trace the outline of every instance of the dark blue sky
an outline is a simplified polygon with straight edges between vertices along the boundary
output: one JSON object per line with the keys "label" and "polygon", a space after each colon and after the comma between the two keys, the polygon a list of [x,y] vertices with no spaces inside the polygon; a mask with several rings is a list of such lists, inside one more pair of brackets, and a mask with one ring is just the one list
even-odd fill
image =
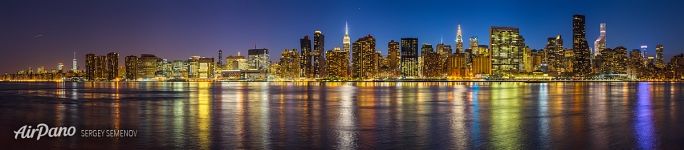
{"label": "dark blue sky", "polygon": [[364,35],[371,34],[377,38],[377,48],[385,54],[387,41],[407,37],[418,37],[420,43],[438,43],[442,37],[444,42],[454,45],[456,25],[461,23],[465,41],[470,36],[478,36],[481,44],[488,44],[488,30],[490,26],[518,26],[529,47],[536,49],[543,48],[548,37],[560,34],[564,37],[565,47],[571,47],[571,18],[573,14],[585,14],[587,19],[587,39],[592,45],[598,34],[599,22],[607,22],[607,47],[625,46],[630,49],[637,48],[643,43],[649,46],[649,55],[654,54],[655,43],[664,43],[666,58],[684,51],[684,44],[679,36],[684,35],[683,1],[643,0],[638,1],[622,0],[596,1],[592,0],[530,0],[516,1],[510,0],[470,1],[404,1],[400,0],[382,1],[357,0],[343,1],[313,0],[236,0],[214,1],[153,1],[147,0],[113,1],[68,0],[58,1],[5,0],[0,3],[0,48],[4,53],[0,57],[0,72],[13,72],[19,69],[43,65],[52,68],[60,61],[70,68],[72,51],[77,51],[81,69],[85,52],[103,54],[110,51],[120,52],[121,56],[149,53],[169,59],[185,59],[192,55],[215,57],[218,49],[224,50],[224,55],[244,52],[255,45],[260,48],[270,48],[273,59],[278,58],[283,48],[299,48],[298,40],[304,35],[311,35],[315,29],[320,29],[326,36],[326,50],[341,45],[345,21],[349,21],[350,33],[353,41]]}

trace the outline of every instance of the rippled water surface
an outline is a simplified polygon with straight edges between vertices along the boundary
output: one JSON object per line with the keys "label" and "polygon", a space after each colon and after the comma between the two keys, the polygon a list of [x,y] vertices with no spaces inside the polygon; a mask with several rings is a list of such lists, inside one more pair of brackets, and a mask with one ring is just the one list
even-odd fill
{"label": "rippled water surface", "polygon": [[[684,83],[590,82],[563,82],[541,83],[501,82],[402,82],[309,83],[265,82],[183,83],[158,82],[154,83],[0,83],[0,141],[11,148],[96,148],[100,149],[147,148],[251,149],[402,149],[409,148],[432,149],[627,149],[684,149]],[[70,137],[15,140],[13,131],[24,125],[36,125],[42,122],[50,126],[74,126],[78,129],[138,129],[138,138],[96,138]]]}

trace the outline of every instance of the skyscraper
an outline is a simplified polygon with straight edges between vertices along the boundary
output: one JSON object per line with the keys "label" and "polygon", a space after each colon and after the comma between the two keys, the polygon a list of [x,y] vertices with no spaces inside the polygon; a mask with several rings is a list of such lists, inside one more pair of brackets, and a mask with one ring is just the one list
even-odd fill
{"label": "skyscraper", "polygon": [[642,69],[644,68],[642,52],[638,49],[632,49],[629,54],[628,68],[628,74],[633,78],[638,78],[640,77],[642,73]]}
{"label": "skyscraper", "polygon": [[343,50],[347,52],[347,53],[350,52],[350,46],[351,46],[348,26],[346,22],[345,23],[345,34],[343,38]]}
{"label": "skyscraper", "polygon": [[111,52],[107,54],[106,59],[106,79],[109,80],[113,80],[117,78],[118,78],[118,74],[119,70],[118,71],[119,65],[119,54],[114,52]]}
{"label": "skyscraper", "polygon": [[664,68],[665,67],[663,55],[664,46],[661,44],[657,44],[656,47],[656,56],[655,60],[656,58],[655,66],[660,69]]}
{"label": "skyscraper", "polygon": [[456,44],[456,51],[460,51],[462,52],[464,51],[463,47],[462,32],[460,24],[459,23],[457,27]]}
{"label": "skyscraper", "polygon": [[223,60],[222,54],[222,50],[219,50],[218,53],[218,59],[217,63],[218,67],[222,67],[221,68],[223,67],[223,63],[222,58]]}
{"label": "skyscraper", "polygon": [[139,62],[138,57],[134,55],[130,55],[125,57],[125,79],[130,80],[132,81],[137,79],[138,77],[138,66]]}
{"label": "skyscraper", "polygon": [[324,36],[321,31],[318,30],[314,32],[313,55],[313,69],[314,77],[316,78],[320,78],[324,77],[325,73],[325,58],[324,54],[325,50],[324,45]]}
{"label": "skyscraper", "polygon": [[95,75],[96,55],[91,53],[85,55],[85,71],[86,79],[90,81],[95,80]]}
{"label": "skyscraper", "polygon": [[[199,68],[198,69],[198,74],[199,72],[198,78],[201,79],[210,79],[214,77],[214,68],[215,64],[214,62],[214,58],[209,58],[201,57],[203,58],[199,58],[198,63]],[[266,67],[268,67],[267,65]]]}
{"label": "skyscraper", "polygon": [[553,74],[554,75],[560,75],[562,71],[563,72],[565,71],[564,62],[565,57],[564,54],[563,41],[561,35],[557,35],[556,37],[549,37],[547,40],[547,44],[545,48],[546,55],[547,59],[546,61],[548,65],[549,73]]}
{"label": "skyscraper", "polygon": [[358,79],[367,79],[374,78],[377,72],[376,68],[376,64],[375,43],[376,42],[374,36],[368,35],[358,39],[357,41],[352,44],[352,53],[353,57],[352,60],[352,77]]}
{"label": "skyscraper", "polygon": [[420,71],[422,71],[422,75],[429,78],[434,77],[439,77],[441,68],[441,64],[439,64],[440,60],[439,55],[439,53],[435,52],[431,44],[422,44],[421,51],[421,56],[424,62],[421,67],[424,68]]}
{"label": "skyscraper", "polygon": [[524,39],[520,34],[518,28],[510,27],[491,27],[490,32],[490,45],[492,57],[492,73],[500,75],[515,73],[523,72],[523,49],[525,48]]}
{"label": "skyscraper", "polygon": [[585,16],[581,15],[574,15],[572,23],[573,23],[573,51],[574,55],[573,68],[573,72],[576,76],[583,77],[588,76],[591,71],[591,53],[589,49],[587,41],[585,37]]}
{"label": "skyscraper", "polygon": [[350,52],[351,47],[351,43],[349,34],[349,30],[347,22],[345,22],[345,34],[343,38],[343,49],[342,49],[346,54],[346,56],[344,56],[344,59],[348,61],[345,63],[347,66],[343,68],[345,68],[347,72],[346,72],[344,77],[346,78],[350,76],[350,74],[349,76],[351,70],[349,64],[351,60],[351,50]]}
{"label": "skyscraper", "polygon": [[310,36],[304,36],[300,41],[301,55],[300,66],[302,69],[303,77],[309,78],[313,78],[313,71],[312,54],[312,50],[311,41],[309,37]]}
{"label": "skyscraper", "polygon": [[472,69],[472,73],[477,76],[478,75],[483,76],[490,75],[492,71],[492,58],[489,52],[487,45],[478,45],[480,46],[476,46],[477,50],[472,50],[475,51],[480,54],[475,54],[473,58]]}
{"label": "skyscraper", "polygon": [[437,62],[439,66],[438,69],[439,75],[440,77],[443,76],[447,75],[448,69],[448,64],[447,62],[448,58],[452,53],[452,49],[450,45],[442,43],[438,44],[437,43],[436,50],[439,58],[438,62]]}
{"label": "skyscraper", "polygon": [[476,36],[471,36],[469,39],[470,48],[473,52],[473,54],[479,54],[482,52],[478,51],[478,44],[479,46],[478,40]]}
{"label": "skyscraper", "polygon": [[139,62],[138,67],[138,73],[137,77],[140,78],[147,79],[151,79],[155,78],[158,67],[157,68],[158,64],[159,58],[154,55],[150,54],[141,54],[141,55],[138,62]]}
{"label": "skyscraper", "polygon": [[107,56],[95,56],[95,63],[94,76],[94,80],[106,80],[107,78],[108,73],[107,64]]}
{"label": "skyscraper", "polygon": [[76,57],[76,53],[74,50],[73,54],[72,65],[72,72],[78,72],[77,61]]}
{"label": "skyscraper", "polygon": [[348,57],[350,55],[345,51],[338,47],[336,47],[332,49],[334,50],[328,50],[326,53],[326,59],[328,67],[327,68],[327,77],[333,79],[345,79],[349,76],[347,75],[348,71],[349,61]]}
{"label": "skyscraper", "polygon": [[280,66],[279,71],[275,74],[278,74],[280,78],[286,79],[290,79],[290,80],[299,78],[300,76],[299,60],[299,55],[296,49],[288,50],[289,49],[284,49],[281,54],[281,57],[279,62],[278,62]]}
{"label": "skyscraper", "polygon": [[400,55],[401,55],[399,50],[400,48],[399,42],[397,42],[393,40],[392,39],[389,43],[388,41],[388,52],[387,56],[388,62],[388,67],[390,71],[391,76],[399,76],[400,74]]}
{"label": "skyscraper", "polygon": [[414,78],[418,77],[418,56],[419,58],[418,49],[418,39],[416,38],[402,38],[401,41],[401,57],[400,55],[401,63],[401,76],[405,78]]}
{"label": "skyscraper", "polygon": [[[249,68],[249,63],[247,63],[247,58],[246,60],[244,56],[241,56],[238,52],[238,55],[231,55],[226,57],[226,69],[229,70],[245,70]],[[296,58],[301,60],[301,57]],[[299,62],[298,60],[297,62]]]}
{"label": "skyscraper", "polygon": [[107,79],[107,56],[98,56],[94,54],[90,53],[91,54],[86,54],[86,79],[90,81],[94,81],[103,80]]}
{"label": "skyscraper", "polygon": [[249,67],[250,69],[263,70],[268,70],[270,64],[269,51],[269,50],[264,48],[262,49],[252,49],[248,50],[248,55]]}
{"label": "skyscraper", "polygon": [[600,54],[602,50],[606,48],[606,23],[601,23],[600,26],[600,33],[599,37],[595,40],[594,45],[594,54],[595,56]]}

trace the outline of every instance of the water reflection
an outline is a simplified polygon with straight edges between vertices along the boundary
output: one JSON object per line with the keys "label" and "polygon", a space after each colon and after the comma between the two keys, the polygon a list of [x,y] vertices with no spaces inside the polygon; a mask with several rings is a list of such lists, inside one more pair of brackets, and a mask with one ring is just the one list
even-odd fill
{"label": "water reflection", "polygon": [[[403,149],[407,148],[430,149],[559,149],[572,147],[582,149],[658,149],[662,148],[677,149],[684,147],[684,130],[680,129],[684,114],[682,110],[682,83],[653,83],[563,82],[541,83],[499,82],[334,82],[323,83],[311,82],[227,82],[223,83],[201,82],[194,83],[176,82],[114,82],[106,83],[0,83],[1,115],[2,135],[12,135],[11,130],[25,124],[44,122],[52,126],[74,125],[81,129],[138,129],[140,136],[135,138],[95,139],[73,138],[52,138],[31,144],[37,148],[95,148],[103,146],[118,148],[140,148],[255,149]],[[29,143],[24,141],[3,144],[13,147]],[[6,136],[2,136],[1,141],[12,141]]]}
{"label": "water reflection", "polygon": [[636,115],[634,126],[637,136],[638,148],[643,149],[654,149],[654,133],[652,115],[651,97],[650,84],[646,83],[639,83],[638,88],[638,98],[635,110]]}

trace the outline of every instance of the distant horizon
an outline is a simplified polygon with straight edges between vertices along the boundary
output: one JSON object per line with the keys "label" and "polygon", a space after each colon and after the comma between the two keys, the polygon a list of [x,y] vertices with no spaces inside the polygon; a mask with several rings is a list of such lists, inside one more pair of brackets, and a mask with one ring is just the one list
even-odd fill
{"label": "distant horizon", "polygon": [[[684,52],[684,43],[678,42],[677,35],[684,35],[684,21],[675,16],[684,12],[676,7],[684,3],[679,1],[610,1],[594,2],[586,0],[578,1],[565,0],[560,2],[508,1],[480,2],[462,1],[433,1],[417,2],[397,1],[393,3],[352,1],[345,5],[333,2],[304,1],[284,2],[223,1],[202,3],[182,2],[99,2],[81,1],[59,2],[4,1],[1,7],[10,13],[1,16],[11,23],[0,25],[4,34],[0,35],[3,42],[0,49],[11,53],[0,60],[6,66],[0,68],[0,73],[12,73],[30,67],[56,68],[57,63],[63,63],[66,68],[71,68],[72,51],[76,51],[79,69],[84,68],[85,53],[101,55],[111,52],[120,53],[120,65],[126,55],[152,54],[171,60],[187,59],[191,56],[217,57],[217,50],[223,50],[223,56],[236,55],[238,51],[245,55],[247,50],[255,47],[268,49],[272,61],[276,61],[283,49],[300,49],[298,40],[305,35],[313,36],[314,30],[321,30],[326,37],[325,50],[341,47],[345,21],[349,23],[351,42],[369,33],[376,38],[376,49],[386,56],[387,42],[405,37],[417,37],[420,44],[427,43],[437,45],[442,39],[445,44],[455,45],[456,27],[459,23],[463,30],[464,47],[469,47],[468,37],[477,36],[480,45],[489,45],[489,28],[493,26],[518,27],[527,44],[531,49],[542,49],[546,44],[546,39],[559,34],[563,37],[564,48],[572,48],[571,27],[572,14],[586,15],[586,37],[591,48],[599,33],[599,23],[605,22],[607,26],[607,48],[623,46],[629,50],[638,49],[641,44],[648,45],[648,56],[654,56],[656,44],[662,43],[665,48],[665,60]],[[301,10],[297,8],[318,8],[323,8],[320,13],[314,13],[313,9]]]}

